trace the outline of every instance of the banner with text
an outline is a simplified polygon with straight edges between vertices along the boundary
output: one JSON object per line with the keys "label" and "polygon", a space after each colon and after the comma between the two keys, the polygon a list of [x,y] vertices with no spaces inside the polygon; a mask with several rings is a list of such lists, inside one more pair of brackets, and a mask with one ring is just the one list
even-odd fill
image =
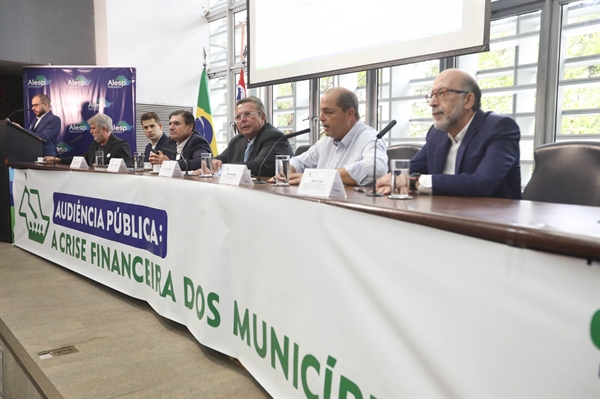
{"label": "banner with text", "polygon": [[[444,397],[592,397],[598,393],[599,354],[590,336],[590,323],[598,307],[599,268],[581,260],[532,251],[310,201],[226,185],[137,175],[29,170],[16,170],[13,189],[15,209],[15,245],[128,295],[148,302],[160,315],[186,325],[200,343],[238,359],[273,397],[340,398]],[[157,190],[178,195],[154,195]],[[288,210],[274,216],[273,209]]]}

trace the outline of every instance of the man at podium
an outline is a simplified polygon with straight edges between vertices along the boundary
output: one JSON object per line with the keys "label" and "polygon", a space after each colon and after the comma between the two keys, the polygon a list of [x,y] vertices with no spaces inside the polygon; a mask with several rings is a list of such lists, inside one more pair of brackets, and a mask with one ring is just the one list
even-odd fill
{"label": "man at podium", "polygon": [[46,140],[43,146],[43,156],[57,156],[56,147],[57,145],[56,140],[61,128],[61,121],[59,117],[53,114],[50,110],[50,101],[48,96],[44,94],[37,94],[32,99],[31,107],[36,116],[36,119],[27,130],[36,136]]}

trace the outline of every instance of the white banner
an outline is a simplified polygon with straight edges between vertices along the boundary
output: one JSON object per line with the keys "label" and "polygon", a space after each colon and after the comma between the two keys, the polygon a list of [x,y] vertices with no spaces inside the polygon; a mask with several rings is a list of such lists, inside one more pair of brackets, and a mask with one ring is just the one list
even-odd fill
{"label": "white banner", "polygon": [[598,397],[600,358],[590,336],[591,319],[599,307],[599,267],[581,260],[522,249],[310,201],[224,185],[134,175],[26,170],[16,170],[13,188],[16,245],[128,295],[147,301],[160,315],[186,325],[200,343],[237,358],[273,397],[341,398],[432,397],[556,397],[587,398]]}

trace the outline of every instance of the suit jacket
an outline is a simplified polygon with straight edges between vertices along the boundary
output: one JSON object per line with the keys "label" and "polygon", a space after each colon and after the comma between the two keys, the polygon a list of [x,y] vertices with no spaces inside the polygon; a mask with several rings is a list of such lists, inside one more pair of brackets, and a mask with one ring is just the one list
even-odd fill
{"label": "suit jacket", "polygon": [[[168,141],[169,138],[164,134],[159,138],[155,148],[156,151],[161,150]],[[149,160],[149,156],[152,149],[152,143],[148,143],[146,147],[145,146],[145,151],[144,162],[148,162]]]}
{"label": "suit jacket", "polygon": [[47,141],[43,145],[43,156],[56,156],[57,154],[56,150],[57,144],[57,137],[60,132],[61,126],[61,119],[50,111],[43,116],[38,125],[34,130],[37,117],[31,125],[29,131],[38,137],[39,137]]}
{"label": "suit jacket", "polygon": [[412,158],[410,171],[419,173],[432,175],[432,194],[440,195],[490,197],[517,199],[521,199],[520,149],[519,145],[520,131],[516,123],[513,119],[501,116],[491,112],[485,112],[478,110],[475,114],[458,150],[454,175],[444,175],[443,171],[451,143],[446,131],[439,130],[432,126],[427,134],[426,143],[420,151]]}
{"label": "suit jacket", "polygon": [[262,176],[273,176],[275,173],[275,155],[288,155],[293,156],[293,152],[288,139],[283,139],[278,142],[266,159],[267,155],[277,140],[282,138],[284,134],[276,128],[268,123],[265,123],[262,129],[256,136],[247,162],[243,162],[244,155],[248,141],[243,135],[238,134],[229,142],[228,146],[221,154],[215,157],[224,163],[245,164],[254,176],[258,175],[260,166],[264,160],[265,162],[260,172]]}
{"label": "suit jacket", "polygon": [[[94,162],[95,152],[101,150],[104,152],[105,163],[107,166],[112,158],[122,158],[127,166],[129,168],[133,167],[133,160],[131,154],[129,143],[125,140],[119,138],[112,134],[111,134],[107,142],[104,146],[100,146],[96,141],[92,141],[86,153],[83,155],[90,167]],[[61,158],[61,163],[71,163],[73,157]]]}
{"label": "suit jacket", "polygon": [[[209,144],[205,138],[201,136],[199,132],[194,131],[186,143],[182,151],[181,157],[178,162],[182,171],[188,171],[190,172],[197,169],[200,169],[201,165],[201,153],[212,153],[212,151]],[[176,160],[177,150],[177,144],[173,139],[169,138],[168,139],[163,146],[163,153],[172,160]]]}

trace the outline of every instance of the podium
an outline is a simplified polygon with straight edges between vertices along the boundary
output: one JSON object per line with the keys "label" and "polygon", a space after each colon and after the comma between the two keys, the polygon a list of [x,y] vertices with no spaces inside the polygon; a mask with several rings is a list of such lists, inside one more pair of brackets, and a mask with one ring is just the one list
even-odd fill
{"label": "podium", "polygon": [[11,122],[3,119],[0,123],[0,197],[0,241],[7,242],[12,242],[12,236],[10,204],[9,168],[7,164],[10,162],[34,162],[44,154],[42,148],[45,141]]}

